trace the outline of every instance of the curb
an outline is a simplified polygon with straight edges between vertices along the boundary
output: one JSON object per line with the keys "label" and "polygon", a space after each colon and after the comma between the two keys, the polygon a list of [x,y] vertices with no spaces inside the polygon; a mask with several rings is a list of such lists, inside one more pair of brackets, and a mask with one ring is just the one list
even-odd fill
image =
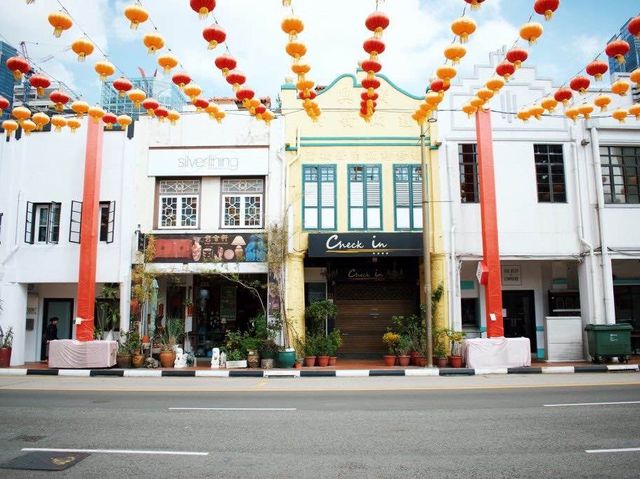
{"label": "curb", "polygon": [[509,374],[553,374],[639,372],[640,368],[638,364],[628,365],[617,364],[609,365],[561,366],[539,367],[501,368],[476,368],[410,369],[332,370],[312,369],[308,370],[284,369],[256,370],[244,369],[223,370],[194,370],[120,369],[48,369],[0,368],[0,376],[55,376],[78,377],[203,377],[226,378],[264,378],[329,377],[411,377],[462,376]]}

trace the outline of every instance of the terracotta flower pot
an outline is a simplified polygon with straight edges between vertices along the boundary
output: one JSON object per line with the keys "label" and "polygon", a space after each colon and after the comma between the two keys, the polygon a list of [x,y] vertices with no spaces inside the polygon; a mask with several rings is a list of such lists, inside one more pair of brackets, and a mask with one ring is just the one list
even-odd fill
{"label": "terracotta flower pot", "polygon": [[329,366],[335,366],[337,361],[337,357],[333,356],[332,355],[329,359]]}
{"label": "terracotta flower pot", "polygon": [[385,365],[386,366],[393,366],[395,365],[396,357],[395,355],[384,355],[383,357]]}
{"label": "terracotta flower pot", "polygon": [[162,367],[165,368],[170,368],[174,366],[174,355],[173,351],[161,351],[159,355],[160,362]]}
{"label": "terracotta flower pot", "polygon": [[417,355],[415,359],[415,365],[419,367],[425,367],[427,364],[427,358],[421,355]]}
{"label": "terracotta flower pot", "polygon": [[10,360],[11,356],[12,348],[0,348],[0,367],[9,367],[10,365]]}
{"label": "terracotta flower pot", "polygon": [[307,367],[312,367],[314,366],[316,361],[316,357],[314,356],[304,357],[304,366]]}
{"label": "terracotta flower pot", "polygon": [[145,359],[144,355],[138,354],[134,354],[131,359],[132,361],[132,367],[135,368],[140,368],[144,365]]}
{"label": "terracotta flower pot", "polygon": [[317,359],[317,365],[321,367],[325,367],[328,366],[330,357],[328,356],[318,356]]}
{"label": "terracotta flower pot", "polygon": [[302,362],[297,360],[296,360],[293,365],[293,368],[296,369],[301,369],[302,367]]}
{"label": "terracotta flower pot", "polygon": [[448,361],[446,357],[442,357],[444,358],[437,358],[437,367],[441,369],[447,367]]}
{"label": "terracotta flower pot", "polygon": [[449,356],[449,362],[452,368],[461,368],[462,366],[462,356]]}
{"label": "terracotta flower pot", "polygon": [[418,364],[418,359],[420,355],[421,354],[416,351],[412,351],[410,354],[410,364],[413,365],[417,366]]}
{"label": "terracotta flower pot", "polygon": [[116,360],[118,368],[130,368],[131,366],[131,359],[132,359],[130,354],[117,354]]}
{"label": "terracotta flower pot", "polygon": [[409,355],[399,355],[398,358],[399,365],[405,367],[409,365],[410,363],[410,359],[411,359]]}

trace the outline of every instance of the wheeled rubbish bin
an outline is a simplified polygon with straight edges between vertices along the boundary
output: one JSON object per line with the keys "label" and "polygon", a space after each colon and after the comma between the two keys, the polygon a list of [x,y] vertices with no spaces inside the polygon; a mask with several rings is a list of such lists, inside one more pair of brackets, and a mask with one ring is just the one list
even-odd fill
{"label": "wheeled rubbish bin", "polygon": [[585,328],[588,338],[588,349],[593,361],[597,363],[604,359],[614,357],[618,357],[621,362],[627,362],[631,353],[631,336],[632,326],[628,324],[600,325],[589,324]]}

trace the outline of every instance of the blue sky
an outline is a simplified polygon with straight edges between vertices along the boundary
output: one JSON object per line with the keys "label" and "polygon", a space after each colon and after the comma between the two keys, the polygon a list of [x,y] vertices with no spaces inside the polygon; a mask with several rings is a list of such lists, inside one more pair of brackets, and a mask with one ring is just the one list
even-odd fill
{"label": "blue sky", "polygon": [[[629,18],[640,13],[639,0],[562,0],[560,9],[552,21],[547,22],[535,15],[545,27],[545,35],[531,48],[529,64],[537,66],[540,75],[561,84],[586,65]],[[413,93],[421,92],[437,67],[442,63],[442,48],[451,41],[449,23],[461,14],[465,4],[463,0],[384,0],[380,6],[391,18],[391,25],[385,35],[387,50],[380,58],[385,74],[403,88]],[[219,0],[215,18],[228,32],[228,48],[239,61],[239,68],[248,76],[248,84],[260,95],[276,96],[285,77],[289,76],[289,60],[284,51],[286,37],[278,26],[288,10],[282,8],[281,0]],[[300,38],[309,47],[308,60],[313,69],[310,76],[321,84],[327,84],[340,74],[355,70],[358,61],[366,57],[360,45],[370,34],[364,27],[364,18],[375,9],[375,0],[292,0],[295,11],[305,22],[306,28]],[[56,40],[47,21],[47,13],[60,9],[57,0],[38,0],[28,7],[23,0],[2,0],[0,35],[15,45],[24,39],[32,59],[53,76],[64,81],[89,101],[98,102],[100,86],[92,65],[103,57],[96,51],[85,63],[78,63],[68,48],[70,42],[83,34],[76,26]],[[225,50],[208,51],[200,31],[213,20],[201,21],[189,7],[188,0],[142,0],[166,41],[207,96],[228,96],[232,92],[213,65],[213,59]],[[122,12],[134,0],[60,0],[79,24],[107,52],[111,60],[130,77],[139,76],[138,67],[142,67],[149,75],[156,69],[156,57],[147,55],[141,36],[150,29],[145,25],[138,31],[130,30]],[[468,46],[469,51],[460,68],[461,74],[470,73],[474,64],[487,62],[489,52],[514,42],[520,25],[527,21],[532,12],[533,0],[486,0],[480,10],[470,13],[479,25]]]}

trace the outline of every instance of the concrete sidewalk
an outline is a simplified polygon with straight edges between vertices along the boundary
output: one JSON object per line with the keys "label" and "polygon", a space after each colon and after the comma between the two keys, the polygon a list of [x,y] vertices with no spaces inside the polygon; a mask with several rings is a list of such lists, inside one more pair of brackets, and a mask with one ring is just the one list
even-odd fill
{"label": "concrete sidewalk", "polygon": [[245,377],[253,378],[284,377],[368,377],[391,376],[461,376],[517,374],[563,374],[584,373],[639,372],[638,357],[633,357],[629,364],[611,364],[567,363],[551,365],[547,363],[533,363],[531,367],[513,368],[454,368],[386,367],[380,365],[380,361],[354,361],[344,360],[336,367],[316,367],[297,369],[213,369],[203,367],[176,369],[172,368],[160,369],[121,369],[117,368],[103,369],[58,369],[48,368],[46,363],[35,363],[22,367],[0,369],[0,376],[57,376],[90,377],[112,376],[119,377]]}

